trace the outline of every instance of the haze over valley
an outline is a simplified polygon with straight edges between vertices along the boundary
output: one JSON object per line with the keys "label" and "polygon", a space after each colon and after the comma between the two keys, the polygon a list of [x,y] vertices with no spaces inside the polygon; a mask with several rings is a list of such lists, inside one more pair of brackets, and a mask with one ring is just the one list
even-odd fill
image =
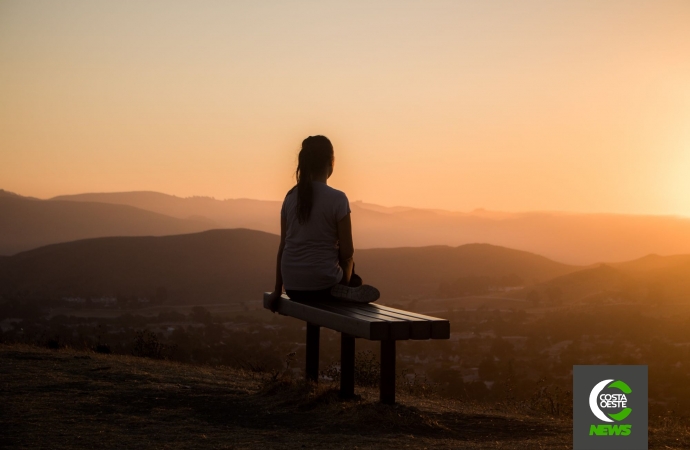
{"label": "haze over valley", "polygon": [[[408,247],[439,245],[457,246],[472,243],[485,243],[532,252],[563,263],[580,265],[633,260],[650,254],[669,255],[690,253],[690,219],[680,216],[660,216],[613,214],[584,214],[549,212],[510,213],[481,210],[461,212],[403,207],[387,207],[351,200],[354,241],[357,249]],[[277,234],[279,230],[279,213],[281,202],[244,199],[217,200],[209,197],[193,197],[183,198],[155,192],[95,193],[59,196],[44,200],[22,197],[3,191],[0,196],[0,254],[7,255],[53,243],[99,236],[168,235],[220,228],[247,228]]]}

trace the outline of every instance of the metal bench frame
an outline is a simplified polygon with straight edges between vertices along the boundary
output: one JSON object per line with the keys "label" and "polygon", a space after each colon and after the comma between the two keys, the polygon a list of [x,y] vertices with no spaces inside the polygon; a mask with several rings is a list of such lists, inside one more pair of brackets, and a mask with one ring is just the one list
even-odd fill
{"label": "metal bench frame", "polygon": [[[419,314],[376,304],[361,304],[349,302],[335,302],[331,300],[308,302],[295,301],[283,294],[275,307],[277,313],[306,321],[306,359],[305,370],[307,379],[318,383],[320,327],[325,327],[341,332],[341,373],[340,396],[346,398],[354,397],[355,338],[381,341],[381,359],[380,402],[386,404],[395,404],[395,374],[396,340],[407,340],[450,339],[450,325],[448,320]],[[268,300],[270,293],[266,292],[264,296],[264,308],[269,309]]]}

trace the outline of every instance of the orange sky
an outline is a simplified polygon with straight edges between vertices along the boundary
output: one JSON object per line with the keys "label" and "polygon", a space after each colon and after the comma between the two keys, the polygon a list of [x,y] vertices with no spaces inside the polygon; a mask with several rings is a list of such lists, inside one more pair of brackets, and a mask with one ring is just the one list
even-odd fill
{"label": "orange sky", "polygon": [[0,188],[39,197],[85,192],[152,190],[183,196],[201,195],[281,200],[290,185],[300,141],[309,134],[326,134],[335,144],[337,164],[331,184],[345,191],[350,199],[382,204],[452,209],[549,210],[690,215],[690,1],[479,2],[441,1],[132,2],[0,1]]}

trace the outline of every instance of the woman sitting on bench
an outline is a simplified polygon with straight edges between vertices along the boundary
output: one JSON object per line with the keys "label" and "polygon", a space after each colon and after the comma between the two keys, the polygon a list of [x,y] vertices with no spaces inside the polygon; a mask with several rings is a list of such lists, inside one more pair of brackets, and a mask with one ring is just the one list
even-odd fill
{"label": "woman sitting on bench", "polygon": [[327,185],[327,180],[334,171],[334,153],[332,144],[326,137],[317,135],[306,138],[302,143],[296,171],[296,185],[286,194],[281,211],[281,238],[277,256],[275,289],[270,297],[271,310],[275,309],[276,303],[284,287],[287,295],[294,300],[336,299],[359,302],[373,302],[381,295],[375,287],[362,284],[361,278],[354,273],[354,249],[352,237],[349,202],[344,193]]}

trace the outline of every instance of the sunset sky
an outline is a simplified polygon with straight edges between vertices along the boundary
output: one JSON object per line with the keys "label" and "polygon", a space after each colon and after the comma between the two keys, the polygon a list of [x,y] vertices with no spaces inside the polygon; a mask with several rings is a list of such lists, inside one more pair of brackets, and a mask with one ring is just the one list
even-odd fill
{"label": "sunset sky", "polygon": [[481,208],[510,211],[541,210],[690,215],[690,1],[271,1],[0,1],[0,189],[42,198],[71,193],[152,190],[177,195],[281,200],[291,185],[301,139],[323,133],[334,141],[337,168],[329,183],[347,193],[351,201],[459,210]]}

